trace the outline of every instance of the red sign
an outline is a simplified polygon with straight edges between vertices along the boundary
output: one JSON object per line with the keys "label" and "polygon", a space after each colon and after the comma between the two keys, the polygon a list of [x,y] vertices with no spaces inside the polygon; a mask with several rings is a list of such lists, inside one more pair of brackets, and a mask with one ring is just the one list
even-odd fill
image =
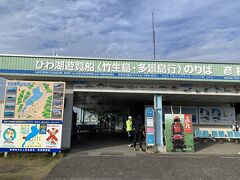
{"label": "red sign", "polygon": [[150,127],[150,129],[148,126],[147,131],[147,133],[154,133],[154,128]]}
{"label": "red sign", "polygon": [[47,131],[49,134],[49,136],[46,140],[51,142],[51,144],[56,144],[58,140],[59,139],[55,136],[58,132],[58,129],[54,128],[52,128],[52,131],[48,129]]}
{"label": "red sign", "polygon": [[185,130],[186,133],[192,133],[192,118],[190,114],[184,114],[184,118]]}

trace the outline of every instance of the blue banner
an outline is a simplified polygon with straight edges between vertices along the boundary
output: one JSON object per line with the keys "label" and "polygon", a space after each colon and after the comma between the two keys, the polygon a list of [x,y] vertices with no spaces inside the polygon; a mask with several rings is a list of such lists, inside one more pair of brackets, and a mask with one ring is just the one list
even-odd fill
{"label": "blue banner", "polygon": [[0,152],[61,152],[61,149],[43,148],[0,148]]}
{"label": "blue banner", "polygon": [[64,122],[60,120],[58,120],[54,121],[56,120],[2,120],[2,124],[61,124]]}
{"label": "blue banner", "polygon": [[63,77],[72,76],[77,76],[82,77],[86,76],[99,77],[122,77],[126,78],[130,77],[134,78],[159,79],[184,79],[203,80],[222,80],[233,81],[240,80],[240,76],[221,76],[201,75],[193,75],[173,74],[155,74],[135,73],[115,73],[109,72],[111,73],[105,72],[87,72],[67,71],[61,71],[41,70],[20,70],[4,69],[0,69],[0,73],[13,74],[35,74],[42,75],[65,76]]}

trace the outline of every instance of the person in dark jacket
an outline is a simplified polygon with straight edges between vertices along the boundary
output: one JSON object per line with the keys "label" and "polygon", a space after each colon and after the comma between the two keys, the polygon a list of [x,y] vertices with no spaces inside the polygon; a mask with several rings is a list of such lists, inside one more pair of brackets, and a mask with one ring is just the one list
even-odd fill
{"label": "person in dark jacket", "polygon": [[134,121],[134,151],[136,151],[136,145],[137,139],[138,137],[140,147],[140,151],[143,151],[142,146],[142,124],[143,126],[142,120],[140,115],[138,115],[136,119]]}

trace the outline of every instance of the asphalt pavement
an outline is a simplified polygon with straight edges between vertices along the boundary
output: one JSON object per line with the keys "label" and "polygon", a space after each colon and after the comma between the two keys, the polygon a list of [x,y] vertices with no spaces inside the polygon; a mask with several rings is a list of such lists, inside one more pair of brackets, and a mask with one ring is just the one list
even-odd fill
{"label": "asphalt pavement", "polygon": [[75,154],[73,153],[64,158],[52,170],[47,177],[47,179],[99,179],[109,180],[142,179],[153,180],[151,179],[170,180],[178,179],[189,180],[209,180],[213,179],[220,180],[222,179],[227,180],[240,180],[240,155],[201,155],[169,154],[156,154],[152,155],[144,154],[131,154],[127,155],[111,154],[94,155]]}
{"label": "asphalt pavement", "polygon": [[47,177],[47,179],[83,179],[90,180],[99,179],[108,180],[143,179],[150,180],[154,179],[163,180],[206,180],[222,180],[240,180],[240,155],[238,154],[240,151],[240,144],[208,142],[195,144],[195,153],[166,153],[148,154],[144,152],[133,151],[133,147],[129,148],[127,145],[127,138],[125,134],[116,134],[118,133],[111,134],[103,132],[92,135],[83,133],[74,139],[73,138],[71,151],[54,167]]}

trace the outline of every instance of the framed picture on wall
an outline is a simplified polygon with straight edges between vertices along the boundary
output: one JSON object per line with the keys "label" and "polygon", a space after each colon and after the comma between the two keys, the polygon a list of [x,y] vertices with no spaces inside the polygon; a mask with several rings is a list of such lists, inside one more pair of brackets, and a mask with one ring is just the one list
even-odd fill
{"label": "framed picture on wall", "polygon": [[233,107],[225,106],[220,107],[214,106],[210,107],[199,107],[199,124],[214,125],[230,125],[234,124],[235,118],[235,110]]}

